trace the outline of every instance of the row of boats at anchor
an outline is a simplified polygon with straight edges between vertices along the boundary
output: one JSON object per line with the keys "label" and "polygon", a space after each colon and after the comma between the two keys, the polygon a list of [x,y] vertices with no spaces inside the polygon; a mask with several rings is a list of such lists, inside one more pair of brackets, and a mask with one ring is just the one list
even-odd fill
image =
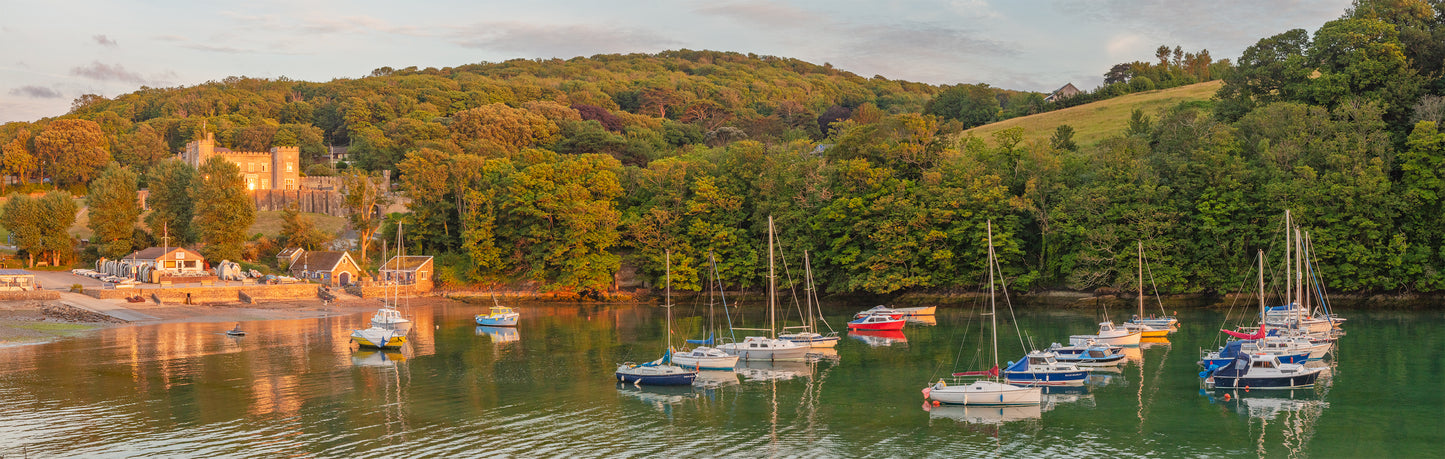
{"label": "row of boats at anchor", "polygon": [[[670,253],[665,254],[667,274],[667,290],[666,297],[668,341],[662,358],[641,364],[629,362],[618,365],[616,380],[624,384],[647,385],[686,385],[695,382],[699,371],[714,370],[733,370],[740,361],[776,362],[802,361],[828,354],[837,344],[840,338],[822,316],[812,275],[809,253],[804,252],[804,298],[800,312],[803,319],[803,325],[778,328],[776,324],[777,294],[773,244],[773,220],[769,218],[768,328],[759,329],[732,327],[725,294],[717,294],[729,323],[728,336],[719,338],[711,331],[706,339],[690,339],[685,342],[695,347],[675,349],[671,341]],[[886,333],[900,331],[908,320],[933,316],[935,307],[893,308],[879,306],[858,314],[855,320],[848,322],[848,329],[864,333]],[[709,256],[711,268],[709,292],[721,290],[716,268],[716,260]],[[709,300],[709,330],[714,330],[714,302]],[[743,337],[740,341],[736,339],[736,331],[762,332]]]}
{"label": "row of boats at anchor", "polygon": [[[1293,227],[1286,212],[1285,306],[1266,307],[1264,279],[1265,260],[1263,251],[1258,252],[1260,307],[1257,325],[1222,332],[1237,339],[1223,344],[1217,350],[1202,352],[1200,377],[1205,388],[1218,390],[1291,389],[1311,388],[1328,366],[1306,365],[1306,361],[1323,359],[1331,354],[1335,341],[1344,334],[1339,328],[1345,319],[1331,314],[1314,266],[1308,235]],[[1090,335],[1072,335],[1068,347],[1055,343],[1047,349],[1030,351],[1019,361],[1011,362],[1000,372],[998,362],[995,273],[998,266],[993,247],[990,222],[988,236],[989,316],[992,321],[994,367],[988,370],[953,373],[953,385],[942,379],[922,389],[925,399],[937,404],[1000,406],[1034,405],[1040,403],[1043,386],[1082,385],[1093,368],[1114,366],[1126,360],[1121,346],[1138,346],[1146,336],[1155,339],[1175,331],[1179,325],[1176,318],[1162,314],[1154,317],[1144,317],[1143,302],[1144,259],[1141,241],[1139,252],[1139,312],[1126,324],[1117,327],[1110,321],[1101,322],[1098,333]]]}

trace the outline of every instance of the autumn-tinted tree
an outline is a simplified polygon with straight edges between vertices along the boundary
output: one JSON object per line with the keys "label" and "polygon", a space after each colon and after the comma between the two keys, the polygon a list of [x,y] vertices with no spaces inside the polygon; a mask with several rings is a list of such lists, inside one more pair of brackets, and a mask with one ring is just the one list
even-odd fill
{"label": "autumn-tinted tree", "polygon": [[23,194],[11,194],[7,198],[0,216],[0,226],[4,226],[11,234],[11,243],[20,251],[24,252],[28,258],[27,266],[34,266],[36,255],[44,253],[44,242],[43,233],[47,228],[42,227],[40,223],[41,215],[39,200]]}
{"label": "autumn-tinted tree", "polygon": [[[30,152],[28,145],[29,136],[27,131],[22,130],[18,136],[4,146],[0,153],[4,153],[0,158],[0,164],[4,164],[0,169],[4,175],[16,176],[20,183],[28,182],[29,173],[36,168],[36,159]],[[0,191],[3,191],[6,180],[0,180]]]}
{"label": "autumn-tinted tree", "polygon": [[299,247],[308,250],[316,250],[331,240],[331,236],[322,231],[317,227],[315,222],[310,216],[300,213],[296,205],[292,204],[283,211],[282,220],[282,227],[278,242],[285,247]]}
{"label": "autumn-tinted tree", "polygon": [[87,225],[92,231],[92,244],[98,245],[101,256],[117,259],[130,253],[136,248],[134,238],[137,221],[141,211],[137,193],[138,176],[128,168],[113,163],[105,168],[95,180],[90,183],[89,192],[86,197],[89,220]]}
{"label": "autumn-tinted tree", "polygon": [[217,261],[224,260],[241,260],[242,250],[247,231],[255,218],[255,206],[247,192],[238,166],[220,156],[212,156],[203,163],[197,172],[199,178],[191,192],[195,205],[193,225],[201,243],[201,252],[209,259]]}
{"label": "autumn-tinted tree", "polygon": [[110,162],[109,143],[98,123],[81,119],[61,119],[53,122],[37,135],[34,140],[35,149],[43,164],[48,165],[46,172],[60,185],[84,184],[93,179],[98,172],[99,168]]}
{"label": "autumn-tinted tree", "polygon": [[38,212],[37,224],[41,229],[41,248],[50,257],[50,266],[60,266],[62,262],[72,256],[74,249],[74,242],[69,230],[76,220],[79,206],[68,193],[57,191],[52,191],[39,199],[37,204]]}
{"label": "autumn-tinted tree", "polygon": [[390,203],[389,190],[382,189],[382,178],[361,170],[352,169],[340,174],[343,184],[343,204],[347,211],[347,218],[350,226],[358,235],[358,243],[360,247],[360,260],[368,260],[367,251],[383,218],[382,211]]}

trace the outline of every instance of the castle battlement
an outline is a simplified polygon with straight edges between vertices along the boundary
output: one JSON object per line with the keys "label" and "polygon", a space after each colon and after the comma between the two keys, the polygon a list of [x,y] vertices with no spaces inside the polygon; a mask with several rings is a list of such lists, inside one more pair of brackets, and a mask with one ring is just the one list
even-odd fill
{"label": "castle battlement", "polygon": [[299,147],[292,146],[271,148],[269,152],[251,151],[235,151],[222,147],[215,147],[214,133],[207,133],[205,138],[187,143],[185,151],[180,155],[183,161],[197,168],[212,156],[221,156],[234,163],[239,167],[248,190],[297,190],[301,184],[299,154]]}

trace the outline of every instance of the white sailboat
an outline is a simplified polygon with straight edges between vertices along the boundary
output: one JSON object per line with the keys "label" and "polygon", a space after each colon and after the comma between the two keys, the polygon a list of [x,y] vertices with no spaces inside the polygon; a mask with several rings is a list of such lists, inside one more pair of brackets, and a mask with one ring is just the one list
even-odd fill
{"label": "white sailboat", "polygon": [[824,318],[823,324],[829,327],[830,333],[825,335],[818,333],[817,323],[821,315],[821,305],[818,301],[816,292],[811,273],[809,252],[804,251],[805,261],[805,307],[803,312],[805,325],[801,326],[801,331],[779,335],[779,338],[806,344],[813,348],[831,348],[836,346],[839,340],[838,332],[832,330]]}
{"label": "white sailboat", "polygon": [[746,361],[773,361],[804,360],[812,346],[777,337],[775,316],[776,302],[776,290],[773,257],[773,218],[769,216],[769,293],[768,297],[769,325],[768,329],[753,329],[733,328],[737,330],[766,331],[771,336],[746,336],[742,342],[725,343],[717,347],[724,352],[736,356]]}
{"label": "white sailboat", "polygon": [[[357,343],[360,347],[382,349],[399,349],[407,342],[407,334],[411,327],[411,321],[402,317],[400,311],[394,308],[394,303],[388,302],[396,300],[389,295],[383,295],[383,305],[372,318],[369,328],[353,330],[350,336],[350,340]],[[398,253],[401,253],[401,224],[398,222]],[[399,286],[397,292],[399,294]]]}
{"label": "white sailboat", "polygon": [[[387,303],[387,298],[383,298],[383,305],[372,317],[370,323],[372,327],[383,328],[399,332],[404,335],[407,334],[412,327],[412,321],[404,317],[401,312],[393,307],[395,305]],[[397,240],[398,256],[403,255],[402,230],[402,223],[398,221]],[[383,249],[382,259],[387,260],[385,253],[385,249]]]}
{"label": "white sailboat", "polygon": [[991,220],[988,224],[988,258],[990,303],[990,311],[994,368],[985,372],[956,373],[955,376],[987,376],[991,378],[977,380],[965,385],[949,385],[942,379],[922,390],[924,397],[942,403],[964,405],[1040,405],[1042,400],[1042,390],[1038,387],[1027,387],[1008,384],[999,379],[998,362],[997,328],[994,279],[995,255],[992,239]]}
{"label": "white sailboat", "polygon": [[[672,356],[673,362],[678,365],[699,370],[734,370],[740,357],[726,353],[719,349],[704,345],[700,345],[689,349],[685,349],[674,352]],[[712,344],[711,334],[714,329],[712,322],[713,315],[713,304],[711,300],[711,289],[718,282],[715,261],[710,252],[709,259],[711,270],[709,305],[709,339],[696,341],[688,340],[689,343],[706,344]],[[724,297],[724,309],[726,314],[726,303]]]}

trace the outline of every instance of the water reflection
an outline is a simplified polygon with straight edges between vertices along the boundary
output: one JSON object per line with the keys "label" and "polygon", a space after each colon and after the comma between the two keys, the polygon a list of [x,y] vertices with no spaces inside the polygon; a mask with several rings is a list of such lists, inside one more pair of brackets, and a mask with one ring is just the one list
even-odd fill
{"label": "water reflection", "polygon": [[790,361],[739,361],[734,371],[748,381],[784,381],[811,375],[814,366],[806,362]]}
{"label": "water reflection", "polygon": [[477,326],[475,329],[476,336],[488,336],[493,344],[503,344],[520,341],[520,334],[516,328],[512,327]]}
{"label": "water reflection", "polygon": [[351,363],[356,366],[369,367],[393,367],[397,364],[406,361],[406,356],[402,350],[380,350],[359,348],[351,354]]}
{"label": "water reflection", "polygon": [[928,315],[924,316],[906,316],[906,323],[909,325],[932,326],[936,326],[938,323],[936,316],[932,315]]}
{"label": "water reflection", "polygon": [[626,397],[634,398],[652,406],[659,411],[668,412],[672,405],[681,403],[699,398],[699,393],[690,386],[637,386],[629,384],[617,384],[617,392]]}
{"label": "water reflection", "polygon": [[905,334],[900,330],[885,331],[879,330],[853,330],[848,333],[849,336],[868,344],[871,347],[882,347],[891,346],[895,344],[906,344],[908,340]]}
{"label": "water reflection", "polygon": [[930,419],[946,419],[973,424],[996,425],[1013,422],[1029,420],[1042,420],[1043,409],[1041,405],[996,407],[981,406],[947,405],[933,406],[925,402],[923,409],[929,413]]}

